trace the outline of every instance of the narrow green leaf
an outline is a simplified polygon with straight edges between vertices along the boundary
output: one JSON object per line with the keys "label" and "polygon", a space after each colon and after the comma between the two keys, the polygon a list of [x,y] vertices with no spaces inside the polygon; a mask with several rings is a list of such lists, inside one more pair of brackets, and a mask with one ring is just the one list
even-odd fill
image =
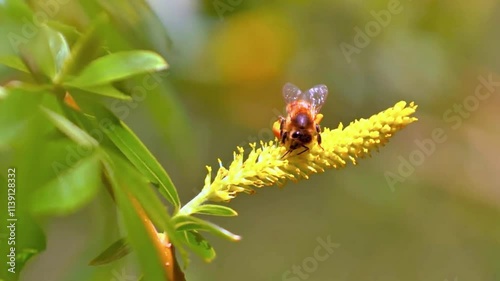
{"label": "narrow green leaf", "polygon": [[82,33],[78,30],[76,26],[68,24],[64,22],[57,20],[48,20],[46,23],[50,28],[62,34],[68,43],[68,45],[73,45],[76,40],[82,36]]}
{"label": "narrow green leaf", "polygon": [[79,144],[86,147],[94,147],[98,146],[98,142],[83,130],[70,121],[65,117],[42,106],[41,109],[47,116],[50,121],[62,132],[67,135],[70,139]]}
{"label": "narrow green leaf", "polygon": [[22,61],[18,56],[1,56],[0,59],[0,64],[4,65],[17,70],[27,73],[29,73],[29,71]]}
{"label": "narrow green leaf", "polygon": [[192,251],[199,256],[206,262],[210,262],[216,257],[216,253],[214,249],[208,241],[200,234],[194,230],[184,231],[180,232],[181,242],[185,245]]}
{"label": "narrow green leaf", "polygon": [[40,27],[40,32],[37,32],[35,37],[20,47],[19,51],[26,67],[40,82],[43,76],[43,80],[57,81],[60,72],[63,64],[69,55],[69,48],[67,43],[62,34],[52,29],[43,23]]}
{"label": "narrow green leaf", "polygon": [[207,215],[222,216],[236,216],[238,215],[236,211],[231,208],[225,206],[212,204],[204,204],[206,205],[202,205],[195,209],[195,213]]}
{"label": "narrow green leaf", "polygon": [[101,168],[99,162],[98,154],[94,154],[89,157],[85,158],[80,161],[73,167],[66,170],[56,178],[44,186],[39,189],[35,190],[32,199],[31,208],[34,213],[40,215],[52,214],[61,215],[70,214],[91,201],[98,191],[100,186],[100,174]]}
{"label": "narrow green leaf", "polygon": [[120,238],[120,239],[116,241],[112,244],[100,254],[92,260],[89,264],[95,266],[107,264],[119,259],[125,256],[131,252],[130,246],[124,238]]}
{"label": "narrow green leaf", "polygon": [[127,51],[110,54],[99,58],[93,61],[85,68],[81,72],[78,76],[66,83],[68,85],[78,87],[87,87],[108,84],[112,82],[125,79],[134,75],[155,71],[165,70],[168,66],[165,60],[159,55],[150,51],[138,51]]}
{"label": "narrow green leaf", "polygon": [[74,75],[78,73],[102,53],[103,40],[106,40],[109,44],[109,38],[105,36],[100,37],[97,31],[109,27],[109,18],[104,13],[96,12],[96,17],[92,18],[92,22],[86,27],[83,34],[79,34],[71,49],[71,54],[64,66],[65,74]]}
{"label": "narrow green leaf", "polygon": [[[179,245],[179,240],[170,216],[167,211],[166,208],[155,193],[149,184],[147,178],[141,174],[123,158],[117,156],[113,153],[109,153],[110,158],[113,162],[115,168],[114,172],[119,171],[118,174],[120,178],[121,186],[126,187],[126,191],[130,193],[142,206],[152,222],[158,227],[160,232],[165,231],[173,244],[177,246]],[[177,250],[183,255],[185,255],[185,250],[181,247],[177,247]]]}
{"label": "narrow green leaf", "polygon": [[[99,147],[105,147],[107,151],[111,151],[116,154],[121,154],[121,152],[114,144],[106,135],[104,131],[110,129],[109,124],[109,120],[101,120],[104,121],[100,123],[94,117],[82,112],[83,111],[76,110],[63,103],[59,102],[59,105],[67,118],[76,125],[80,128],[84,130],[90,135],[99,143]],[[74,98],[76,98],[78,105],[82,105],[82,94],[75,91],[72,93]]]}
{"label": "narrow green leaf", "polygon": [[177,216],[173,218],[175,226],[177,231],[195,230],[200,231],[206,231],[211,233],[215,235],[231,241],[237,241],[241,240],[241,237],[237,235],[232,233],[225,229],[217,225],[207,221],[191,216]]}
{"label": "narrow green leaf", "polygon": [[180,200],[176,189],[173,183],[167,173],[145,146],[131,130],[113,114],[110,110],[103,106],[94,106],[89,110],[93,110],[96,120],[100,124],[106,124],[106,126],[101,126],[102,130],[108,137],[137,169],[144,175],[154,184],[159,187],[160,192],[174,207],[174,214],[180,207]]}
{"label": "narrow green leaf", "polygon": [[71,86],[69,87],[74,88],[89,92],[91,93],[100,95],[117,99],[130,101],[132,98],[109,84],[105,84],[103,85],[84,87]]}
{"label": "narrow green leaf", "polygon": [[50,55],[53,61],[54,69],[55,73],[52,77],[52,81],[56,81],[62,77],[60,77],[63,66],[65,62],[69,57],[70,51],[69,47],[63,35],[59,32],[45,25],[44,24],[43,30],[46,34],[47,39],[49,47]]}
{"label": "narrow green leaf", "polygon": [[119,170],[123,165],[115,168],[112,162],[105,161],[105,167],[107,171],[106,175],[108,176],[113,189],[117,204],[123,217],[123,220],[127,233],[128,240],[137,256],[143,272],[148,280],[155,281],[163,281],[167,278],[160,257],[156,254],[157,250],[154,243],[147,230],[141,218],[137,213],[129,193],[128,188],[135,184],[135,182],[128,182],[129,178],[136,179],[131,174],[126,178],[121,176],[127,175],[126,171]]}

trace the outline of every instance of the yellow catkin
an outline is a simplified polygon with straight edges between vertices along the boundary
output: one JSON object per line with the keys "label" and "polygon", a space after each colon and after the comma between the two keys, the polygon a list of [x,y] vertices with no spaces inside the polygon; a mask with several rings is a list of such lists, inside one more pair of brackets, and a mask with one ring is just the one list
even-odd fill
{"label": "yellow catkin", "polygon": [[323,172],[328,169],[337,169],[346,166],[349,162],[356,164],[357,159],[369,156],[372,151],[376,151],[387,143],[394,133],[417,120],[413,115],[418,107],[413,102],[408,104],[402,100],[394,106],[367,119],[362,119],[351,122],[345,129],[341,123],[336,129],[325,128],[321,133],[322,139],[321,147],[315,142],[310,147],[309,151],[300,155],[293,154],[283,159],[282,158],[287,149],[273,141],[265,143],[261,142],[259,147],[255,144],[250,144],[251,150],[245,157],[243,148],[238,147],[232,163],[226,169],[221,163],[213,182],[211,178],[211,168],[207,166],[208,172],[203,190],[208,200],[215,201],[228,201],[241,192],[252,193],[254,187],[259,187],[277,185],[281,186],[288,180],[296,181],[300,179],[308,179],[311,174]]}

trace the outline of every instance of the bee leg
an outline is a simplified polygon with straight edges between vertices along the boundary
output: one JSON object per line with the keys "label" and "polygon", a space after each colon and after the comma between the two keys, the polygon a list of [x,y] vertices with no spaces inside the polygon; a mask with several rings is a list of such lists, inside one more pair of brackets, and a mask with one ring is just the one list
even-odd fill
{"label": "bee leg", "polygon": [[287,136],[287,132],[284,132],[283,127],[284,129],[285,122],[285,118],[281,116],[279,116],[280,126],[280,132],[281,140],[282,144],[284,144]]}
{"label": "bee leg", "polygon": [[316,124],[316,130],[318,134],[317,137],[317,141],[319,146],[323,149],[323,147],[321,145],[322,140],[321,136],[321,132],[320,125],[318,124]]}
{"label": "bee leg", "polygon": [[286,131],[281,134],[282,135],[281,139],[281,143],[284,144],[285,144],[285,142],[288,136],[288,131],[287,133]]}
{"label": "bee leg", "polygon": [[[287,151],[281,158],[282,159],[286,156],[292,152],[296,149],[298,148],[299,144],[295,142],[291,142],[293,143],[290,145],[288,150]],[[286,135],[289,133],[285,132],[285,136]]]}
{"label": "bee leg", "polygon": [[297,154],[298,155],[299,155],[309,150],[309,147],[308,147],[304,145],[300,145],[304,148],[306,148],[304,150]]}
{"label": "bee leg", "polygon": [[294,150],[290,149],[288,150],[287,151],[281,158],[282,159]]}

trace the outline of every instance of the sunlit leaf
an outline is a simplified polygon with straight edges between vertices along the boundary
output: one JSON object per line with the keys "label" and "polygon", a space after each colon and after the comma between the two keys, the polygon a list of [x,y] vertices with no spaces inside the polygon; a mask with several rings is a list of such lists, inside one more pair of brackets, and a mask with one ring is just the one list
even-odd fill
{"label": "sunlit leaf", "polygon": [[206,231],[211,233],[215,235],[231,241],[237,241],[241,240],[241,237],[232,233],[225,229],[217,225],[207,221],[191,216],[176,216],[174,219],[174,223],[177,231],[195,230],[200,231]]}
{"label": "sunlit leaf", "polygon": [[43,30],[46,34],[49,46],[50,54],[53,61],[54,66],[55,70],[54,76],[52,76],[53,80],[56,79],[60,79],[61,72],[64,64],[70,54],[70,50],[68,45],[63,35],[59,32],[47,26],[43,26]]}
{"label": "sunlit leaf", "polygon": [[123,257],[130,253],[131,250],[129,245],[125,239],[124,238],[120,238],[120,239],[116,241],[90,262],[89,264],[94,266],[107,264]]}
{"label": "sunlit leaf", "polygon": [[73,45],[73,44],[78,38],[82,36],[81,32],[74,26],[65,23],[60,21],[54,20],[48,20],[46,24],[52,29],[62,34],[68,43],[68,45]]}
{"label": "sunlit leaf", "polygon": [[77,87],[87,87],[105,84],[120,80],[136,75],[148,72],[165,70],[168,66],[167,62],[159,55],[150,51],[126,51],[110,54],[99,58],[93,61],[84,68],[79,75],[65,84]]}
{"label": "sunlit leaf", "polygon": [[65,39],[61,33],[56,31],[45,25],[41,25],[40,30],[33,39],[28,40],[27,43],[20,46],[19,51],[25,64],[32,74],[40,81],[42,76],[52,81],[58,81],[64,62],[69,57],[69,47]]}
{"label": "sunlit leaf", "polygon": [[236,211],[231,208],[225,206],[212,204],[206,204],[200,206],[194,210],[194,213],[202,214],[206,215],[223,216],[236,216],[238,215]]}

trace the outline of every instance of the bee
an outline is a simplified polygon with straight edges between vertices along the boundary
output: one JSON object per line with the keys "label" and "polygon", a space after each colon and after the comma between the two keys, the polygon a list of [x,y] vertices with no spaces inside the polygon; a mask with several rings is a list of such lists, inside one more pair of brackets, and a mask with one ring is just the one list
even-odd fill
{"label": "bee", "polygon": [[328,95],[328,88],[324,85],[317,85],[305,92],[301,92],[300,88],[290,83],[284,85],[282,93],[286,104],[287,117],[280,116],[273,126],[274,133],[279,139],[280,143],[288,148],[287,152],[282,157],[282,158],[299,148],[304,149],[296,155],[304,153],[310,149],[307,145],[311,144],[315,137],[318,144],[321,146],[321,129],[319,123],[323,116],[319,111],[325,102]]}

